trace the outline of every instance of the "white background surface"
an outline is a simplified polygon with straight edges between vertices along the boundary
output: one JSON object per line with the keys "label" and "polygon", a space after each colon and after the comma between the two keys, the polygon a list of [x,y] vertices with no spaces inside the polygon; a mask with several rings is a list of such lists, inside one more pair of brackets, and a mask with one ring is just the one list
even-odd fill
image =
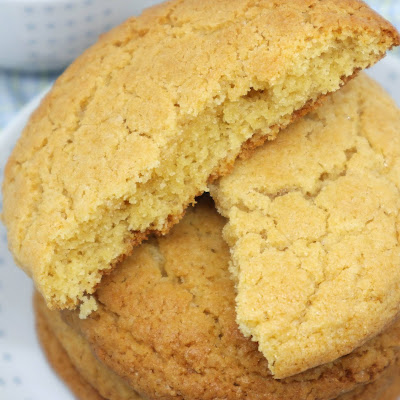
{"label": "white background surface", "polygon": [[[7,249],[6,234],[4,227],[0,223],[0,400],[72,400],[73,397],[48,366],[46,361],[37,342],[34,326],[31,301],[32,291],[32,284],[29,278],[15,266],[11,256]],[[22,110],[0,136],[0,183],[3,178],[4,165],[14,145],[30,114],[37,105],[40,99],[36,98]],[[400,61],[393,57],[389,56],[368,72],[376,79],[390,92],[400,107]]]}
{"label": "white background surface", "polygon": [[99,34],[108,30],[124,21],[130,15],[139,15],[144,8],[162,2],[160,0],[30,0],[0,0],[0,67],[30,71],[44,71],[61,69],[67,65],[88,47],[95,42]]}

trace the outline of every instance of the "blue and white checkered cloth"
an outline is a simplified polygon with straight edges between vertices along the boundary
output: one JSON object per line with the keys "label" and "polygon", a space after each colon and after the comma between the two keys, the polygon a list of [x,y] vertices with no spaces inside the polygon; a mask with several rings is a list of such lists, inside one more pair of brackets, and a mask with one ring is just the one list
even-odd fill
{"label": "blue and white checkered cloth", "polygon": [[[60,71],[58,72],[35,74],[21,73],[17,71],[2,71],[0,68],[0,130],[4,127],[21,108],[25,104],[46,87],[59,75]],[[382,15],[389,20],[400,30],[400,0],[366,0],[367,3]],[[400,56],[400,50],[396,50],[394,53]]]}

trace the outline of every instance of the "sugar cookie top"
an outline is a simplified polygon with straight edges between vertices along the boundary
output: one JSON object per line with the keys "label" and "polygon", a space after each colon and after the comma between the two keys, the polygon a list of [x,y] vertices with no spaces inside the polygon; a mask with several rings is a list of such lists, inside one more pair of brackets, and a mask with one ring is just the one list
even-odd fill
{"label": "sugar cookie top", "polygon": [[222,237],[222,229],[226,221],[218,215],[213,206],[203,202],[189,210],[183,220],[164,237],[144,243],[135,250],[134,254],[109,275],[104,277],[95,295],[99,305],[99,309],[85,320],[80,320],[77,311],[64,311],[62,315],[70,325],[84,336],[99,359],[126,381],[136,391],[149,399],[197,399],[208,400],[223,399],[227,400],[260,399],[268,400],[331,399],[362,384],[375,380],[399,357],[400,327],[398,323],[350,355],[292,378],[280,381],[273,378],[268,368],[268,362],[257,349],[257,344],[241,334],[235,322],[235,297],[234,286],[228,268],[230,258],[229,249]]}
{"label": "sugar cookie top", "polygon": [[259,342],[259,348],[269,360],[271,370],[278,379],[333,360],[349,352],[384,329],[398,315],[400,308],[400,190],[400,111],[389,97],[375,82],[363,75],[329,98],[323,107],[286,129],[276,141],[258,149],[249,161],[237,163],[231,175],[223,178],[211,189],[219,209],[229,220],[223,234],[232,249],[232,270],[237,286],[237,320],[243,333]]}
{"label": "sugar cookie top", "polygon": [[284,1],[212,0],[175,0],[146,11],[141,17],[131,19],[104,36],[63,74],[30,120],[7,165],[3,189],[4,199],[4,221],[8,230],[9,245],[18,264],[32,276],[50,307],[73,308],[81,301],[85,301],[84,314],[89,313],[92,303],[85,295],[93,292],[104,271],[111,268],[151,231],[165,231],[180,218],[188,204],[207,188],[207,181],[225,172],[242,150],[242,145],[253,146],[275,136],[279,127],[284,126],[313,104],[320,96],[336,89],[357,70],[377,61],[392,46],[400,42],[395,29],[361,2],[352,0],[288,0]]}

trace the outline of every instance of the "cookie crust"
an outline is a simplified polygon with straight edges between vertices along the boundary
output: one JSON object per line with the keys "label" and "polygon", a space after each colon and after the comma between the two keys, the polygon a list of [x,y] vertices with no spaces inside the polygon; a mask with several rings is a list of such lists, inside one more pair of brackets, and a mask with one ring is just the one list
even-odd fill
{"label": "cookie crust", "polygon": [[47,308],[42,296],[37,292],[35,292],[33,301],[38,337],[47,358],[53,368],[69,387],[78,399],[83,400],[142,400],[141,396],[131,388],[125,382],[97,360],[91,351],[89,346],[79,334],[66,324],[62,320],[59,312]]}
{"label": "cookie crust", "polygon": [[[122,400],[118,397],[114,397],[115,393],[108,398],[101,397],[98,392],[79,372],[74,365],[62,344],[58,339],[51,326],[56,312],[48,310],[44,303],[43,298],[36,292],[34,300],[34,307],[36,322],[37,333],[43,349],[48,360],[55,371],[67,385],[79,400]],[[388,369],[386,373],[374,382],[357,388],[350,392],[336,398],[336,400],[396,400],[400,392],[399,368],[395,366]],[[64,330],[72,330],[64,322]],[[133,392],[133,399],[141,400]],[[93,358],[92,363],[99,363],[97,359]],[[79,352],[79,349],[73,346],[73,350]],[[109,380],[115,379],[111,374]],[[73,335],[79,335],[75,331]]]}
{"label": "cookie crust", "polygon": [[72,363],[67,353],[52,331],[46,319],[43,307],[38,304],[43,301],[37,293],[35,295],[34,307],[36,322],[36,329],[39,340],[46,357],[53,369],[71,390],[78,400],[104,400],[92,386],[81,376]]}

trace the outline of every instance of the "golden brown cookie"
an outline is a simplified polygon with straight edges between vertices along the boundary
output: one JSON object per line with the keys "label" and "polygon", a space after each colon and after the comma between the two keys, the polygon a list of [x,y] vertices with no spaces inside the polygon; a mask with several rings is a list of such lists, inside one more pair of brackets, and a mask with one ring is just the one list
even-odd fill
{"label": "golden brown cookie", "polygon": [[213,205],[202,202],[189,211],[184,219],[165,237],[151,240],[138,247],[133,254],[104,279],[95,294],[99,309],[85,320],[80,319],[78,311],[63,311],[63,319],[85,338],[100,361],[129,383],[130,387],[145,397],[168,399],[205,399],[238,399],[299,400],[330,399],[379,378],[399,358],[400,322],[349,355],[331,363],[284,380],[275,380],[272,376],[266,359],[258,350],[258,345],[241,334],[235,321],[235,289],[228,268],[230,257],[229,249],[222,237],[222,229],[226,222],[215,210]]}
{"label": "golden brown cookie", "polygon": [[63,321],[59,312],[47,308],[42,296],[37,291],[34,296],[34,307],[38,337],[49,361],[54,369],[71,389],[76,396],[82,400],[101,400],[104,398],[108,400],[139,400],[143,398],[131,388],[120,378],[96,359],[91,351],[88,343],[76,332]]}
{"label": "golden brown cookie", "polygon": [[276,378],[283,378],[334,360],[346,354],[383,330],[399,315],[400,306],[400,111],[386,92],[364,74],[329,98],[321,108],[289,127],[274,141],[257,150],[249,161],[237,163],[232,173],[213,186],[211,192],[221,213],[229,219],[223,235],[231,248],[233,273],[237,290],[237,321],[242,332],[259,343],[259,348],[268,359],[271,370]]}
{"label": "golden brown cookie", "polygon": [[400,43],[400,38],[394,28],[358,0],[218,0],[174,0],[148,10],[140,18],[133,18],[104,36],[65,72],[31,118],[7,165],[3,189],[4,207],[3,219],[8,231],[9,246],[18,264],[31,275],[50,307],[73,308],[83,299],[82,317],[97,306],[85,295],[93,292],[103,273],[109,270],[151,231],[164,233],[179,220],[196,195],[207,189],[207,181],[226,172],[238,155],[276,135],[278,130],[312,107],[321,96],[336,90],[355,73],[379,60],[389,48]]}
{"label": "golden brown cookie", "polygon": [[389,370],[384,375],[377,380],[369,384],[361,386],[354,390],[350,392],[338,397],[337,400],[398,400],[400,393],[400,371],[399,366],[396,365],[388,369]]}
{"label": "golden brown cookie", "polygon": [[[102,375],[100,380],[92,373],[100,370],[107,371],[95,357],[79,358],[79,354],[86,353],[89,346],[82,338],[77,338],[78,334],[62,320],[58,311],[52,311],[47,308],[41,295],[35,293],[34,306],[36,318],[38,335],[46,355],[54,369],[71,389],[79,400],[118,400],[127,399],[138,400],[137,394],[132,390],[132,397],[121,397],[121,393],[116,390],[107,393],[109,397],[102,397],[98,394],[102,389],[96,390],[98,385],[111,387],[110,382],[121,380],[116,375],[111,373]],[[384,375],[370,384],[362,385],[350,392],[338,397],[336,400],[396,400],[400,392],[399,369],[396,365],[387,369]],[[84,376],[80,375],[79,370],[84,370]],[[72,364],[74,359],[77,365]]]}
{"label": "golden brown cookie", "polygon": [[[47,308],[41,296],[36,293],[35,296],[34,307],[36,322],[36,329],[38,337],[47,358],[49,362],[55,371],[69,387],[77,398],[81,400],[103,400],[104,398],[100,396],[96,390],[81,376],[73,364],[64,348],[56,337],[46,317],[46,313],[52,311],[44,309]],[[65,323],[65,328],[68,329],[68,327]],[[78,352],[81,349],[75,348]]]}
{"label": "golden brown cookie", "polygon": [[400,373],[398,370],[395,376],[395,377],[395,378],[391,384],[384,392],[381,396],[379,400],[398,400],[400,397]]}

